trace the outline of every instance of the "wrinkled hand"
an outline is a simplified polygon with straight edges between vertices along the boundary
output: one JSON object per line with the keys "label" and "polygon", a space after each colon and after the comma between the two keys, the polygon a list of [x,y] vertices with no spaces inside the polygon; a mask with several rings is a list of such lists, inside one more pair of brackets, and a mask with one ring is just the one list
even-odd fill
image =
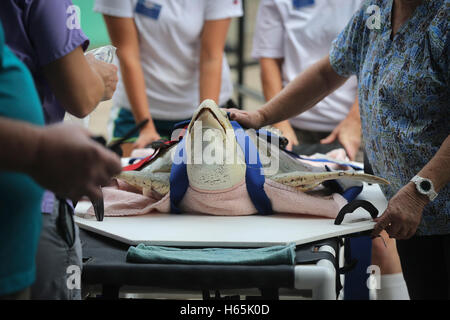
{"label": "wrinkled hand", "polygon": [[329,136],[319,141],[323,144],[327,144],[331,143],[337,139],[341,143],[351,161],[355,160],[356,155],[359,149],[361,142],[361,127],[359,119],[350,118],[346,118],[335,128]]}
{"label": "wrinkled hand", "polygon": [[89,132],[84,128],[71,124],[59,124],[49,126],[42,130],[38,137],[37,150],[31,165],[27,171],[34,180],[45,188],[52,191],[59,196],[77,201],[83,196],[87,196],[91,199],[96,199],[101,197],[101,191],[99,187],[108,183],[111,177],[121,172],[121,164],[118,156],[98,143],[92,140]]}
{"label": "wrinkled hand", "polygon": [[89,64],[99,75],[103,81],[105,88],[104,94],[102,100],[103,101],[110,100],[115,92],[118,80],[118,74],[117,76],[118,68],[114,64],[110,64],[96,59],[92,54],[86,54],[86,58]]}
{"label": "wrinkled hand", "polygon": [[233,108],[231,109],[225,109],[226,111],[230,113],[230,119],[236,121],[242,125],[243,127],[250,128],[258,129],[262,126],[263,122],[263,118],[261,114],[257,111],[246,111]]}
{"label": "wrinkled hand", "polygon": [[426,197],[419,194],[418,193],[414,184],[410,182],[397,192],[397,193],[389,202],[387,208],[381,217],[374,219],[377,223],[372,234],[373,237],[378,236],[382,230],[386,230],[391,238],[400,239],[410,239],[415,233],[421,220],[423,210],[428,202]]}
{"label": "wrinkled hand", "polygon": [[136,141],[133,145],[132,149],[139,149],[144,148],[153,142],[161,139],[160,135],[158,133],[154,127],[153,128],[145,127],[146,128],[142,129],[137,140]]}

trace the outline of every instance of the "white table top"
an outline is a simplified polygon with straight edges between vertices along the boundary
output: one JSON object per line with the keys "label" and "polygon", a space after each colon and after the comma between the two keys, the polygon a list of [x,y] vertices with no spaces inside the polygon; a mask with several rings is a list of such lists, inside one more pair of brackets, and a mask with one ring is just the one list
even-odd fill
{"label": "white table top", "polygon": [[[131,245],[142,243],[150,245],[202,247],[260,247],[286,244],[294,242],[299,245],[343,235],[356,233],[373,229],[375,224],[372,220],[369,213],[362,209],[358,209],[352,214],[348,214],[341,225],[334,225],[334,220],[315,217],[283,214],[277,214],[270,216],[257,216],[259,215],[231,217],[185,214],[152,214],[143,216],[113,217],[105,217],[102,222],[96,221],[95,217],[83,215],[91,204],[81,201],[77,206],[75,211],[76,215],[75,220],[79,227]],[[387,202],[378,185],[364,185],[364,190],[358,198],[370,201],[380,211],[379,216],[386,208]]]}

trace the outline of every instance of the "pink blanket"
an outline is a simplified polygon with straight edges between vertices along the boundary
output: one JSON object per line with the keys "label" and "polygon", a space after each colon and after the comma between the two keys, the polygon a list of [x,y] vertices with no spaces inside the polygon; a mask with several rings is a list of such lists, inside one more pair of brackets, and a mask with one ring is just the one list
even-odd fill
{"label": "pink blanket", "polygon": [[[319,216],[329,218],[335,218],[340,210],[348,201],[337,193],[330,196],[313,196],[270,180],[266,179],[264,189],[272,204],[273,210],[278,213],[302,214]],[[258,213],[251,201],[246,189],[245,180],[241,183],[232,189],[218,192],[205,192],[189,187],[180,205],[180,211],[228,216],[250,215]],[[128,216],[149,214],[155,212],[170,213],[170,193],[162,197],[155,194],[143,195],[141,191],[120,180],[114,180],[113,186],[103,188],[105,207],[105,216]],[[326,155],[338,160],[346,160],[345,150],[337,149]],[[147,156],[153,150],[145,149],[133,152],[132,156]],[[92,205],[87,214],[95,215]],[[319,165],[314,162],[304,161],[314,165]],[[330,166],[339,168],[332,164]]]}
{"label": "pink blanket", "polygon": [[[273,211],[280,213],[303,214],[320,216],[330,218],[335,218],[340,210],[347,202],[340,194],[334,194],[328,197],[314,196],[298,191],[294,188],[277,183],[267,179],[263,188],[272,202]],[[180,209],[184,212],[190,212],[228,216],[251,215],[258,212],[249,198],[244,180],[238,186],[225,192],[216,193],[199,191],[189,187],[180,205]],[[170,193],[161,198],[150,195],[145,196],[137,189],[121,181],[116,181],[116,186],[103,188],[105,207],[105,216],[124,216],[149,214],[153,212],[170,213]],[[88,214],[95,215],[92,207],[88,210]]]}

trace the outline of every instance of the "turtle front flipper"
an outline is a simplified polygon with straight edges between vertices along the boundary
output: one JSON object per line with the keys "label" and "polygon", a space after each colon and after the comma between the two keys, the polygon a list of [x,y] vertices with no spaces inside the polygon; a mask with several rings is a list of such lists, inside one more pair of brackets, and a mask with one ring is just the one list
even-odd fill
{"label": "turtle front flipper", "polygon": [[170,176],[170,172],[159,172],[137,171],[124,171],[115,177],[118,179],[124,181],[133,186],[141,189],[147,192],[154,191],[161,195],[165,195],[169,192],[170,188],[170,184],[169,180]]}
{"label": "turtle front flipper", "polygon": [[318,186],[321,183],[328,180],[341,179],[349,179],[367,182],[367,183],[382,184],[389,184],[388,180],[372,175],[351,171],[322,172],[302,172],[296,171],[289,173],[284,173],[273,176],[270,179],[276,182],[296,188],[302,191],[306,191],[311,190]]}

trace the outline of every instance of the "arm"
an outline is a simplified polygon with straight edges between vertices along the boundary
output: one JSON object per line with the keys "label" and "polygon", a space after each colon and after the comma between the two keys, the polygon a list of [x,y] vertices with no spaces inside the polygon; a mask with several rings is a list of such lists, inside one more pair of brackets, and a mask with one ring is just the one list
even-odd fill
{"label": "arm", "polygon": [[92,140],[88,132],[82,128],[74,125],[62,124],[53,125],[46,127],[39,127],[24,122],[12,120],[0,117],[0,150],[9,150],[0,156],[0,168],[4,170],[22,172],[31,176],[37,183],[61,196],[77,200],[85,195],[92,199],[100,197],[98,186],[108,183],[110,177],[122,171],[120,161],[116,155]]}
{"label": "arm", "polygon": [[337,74],[332,67],[329,61],[329,57],[327,56],[318,62],[310,67],[285,87],[277,96],[272,99],[257,111],[249,112],[237,110],[229,110],[232,119],[240,122],[244,125],[248,127],[258,128],[288,119],[311,108],[328,95],[345,83],[347,79]]}
{"label": "arm", "polygon": [[[283,90],[282,77],[282,68],[283,58],[260,58],[261,75],[261,79],[263,91],[264,96],[266,101],[270,100]],[[273,126],[281,131],[286,138],[288,139],[289,143],[287,147],[288,150],[292,150],[293,145],[298,145],[298,141],[295,133],[293,129],[288,120],[287,120],[274,124]]]}
{"label": "arm", "polygon": [[[387,208],[381,217],[376,219],[377,223],[372,234],[373,236],[377,236],[382,230],[386,230],[391,237],[398,239],[408,239],[414,235],[421,220],[422,213],[426,205],[430,202],[429,198],[421,194],[417,191],[414,183],[410,182],[397,192],[389,202]],[[416,175],[430,179],[433,183],[437,193],[450,182],[450,149],[450,136],[447,136],[436,154]]]}
{"label": "arm", "polygon": [[140,60],[139,41],[138,31],[133,18],[122,18],[104,15],[104,19],[113,45],[118,48],[117,53],[120,62],[122,78],[136,123],[138,123],[146,119],[150,120],[146,126],[141,131],[138,139],[134,145],[135,148],[142,148],[154,141],[160,139],[159,135],[152,120],[148,103],[145,80]]}
{"label": "arm", "polygon": [[222,65],[224,48],[227,34],[231,19],[227,17],[227,19],[205,21],[201,36],[200,67],[200,101],[207,99],[211,99],[217,102],[218,104],[220,95],[222,72]]}
{"label": "arm", "polygon": [[332,132],[329,136],[321,140],[321,143],[326,144],[331,143],[337,139],[343,145],[350,160],[354,160],[361,144],[361,122],[359,110],[359,102],[357,96],[356,99],[352,107],[347,116]]}
{"label": "arm", "polygon": [[89,114],[98,104],[103,98],[109,99],[114,91],[117,81],[117,68],[113,65],[97,61],[92,57],[85,57],[81,46],[77,48],[65,56],[42,67],[45,76],[53,92],[64,108],[70,113],[81,118]]}

